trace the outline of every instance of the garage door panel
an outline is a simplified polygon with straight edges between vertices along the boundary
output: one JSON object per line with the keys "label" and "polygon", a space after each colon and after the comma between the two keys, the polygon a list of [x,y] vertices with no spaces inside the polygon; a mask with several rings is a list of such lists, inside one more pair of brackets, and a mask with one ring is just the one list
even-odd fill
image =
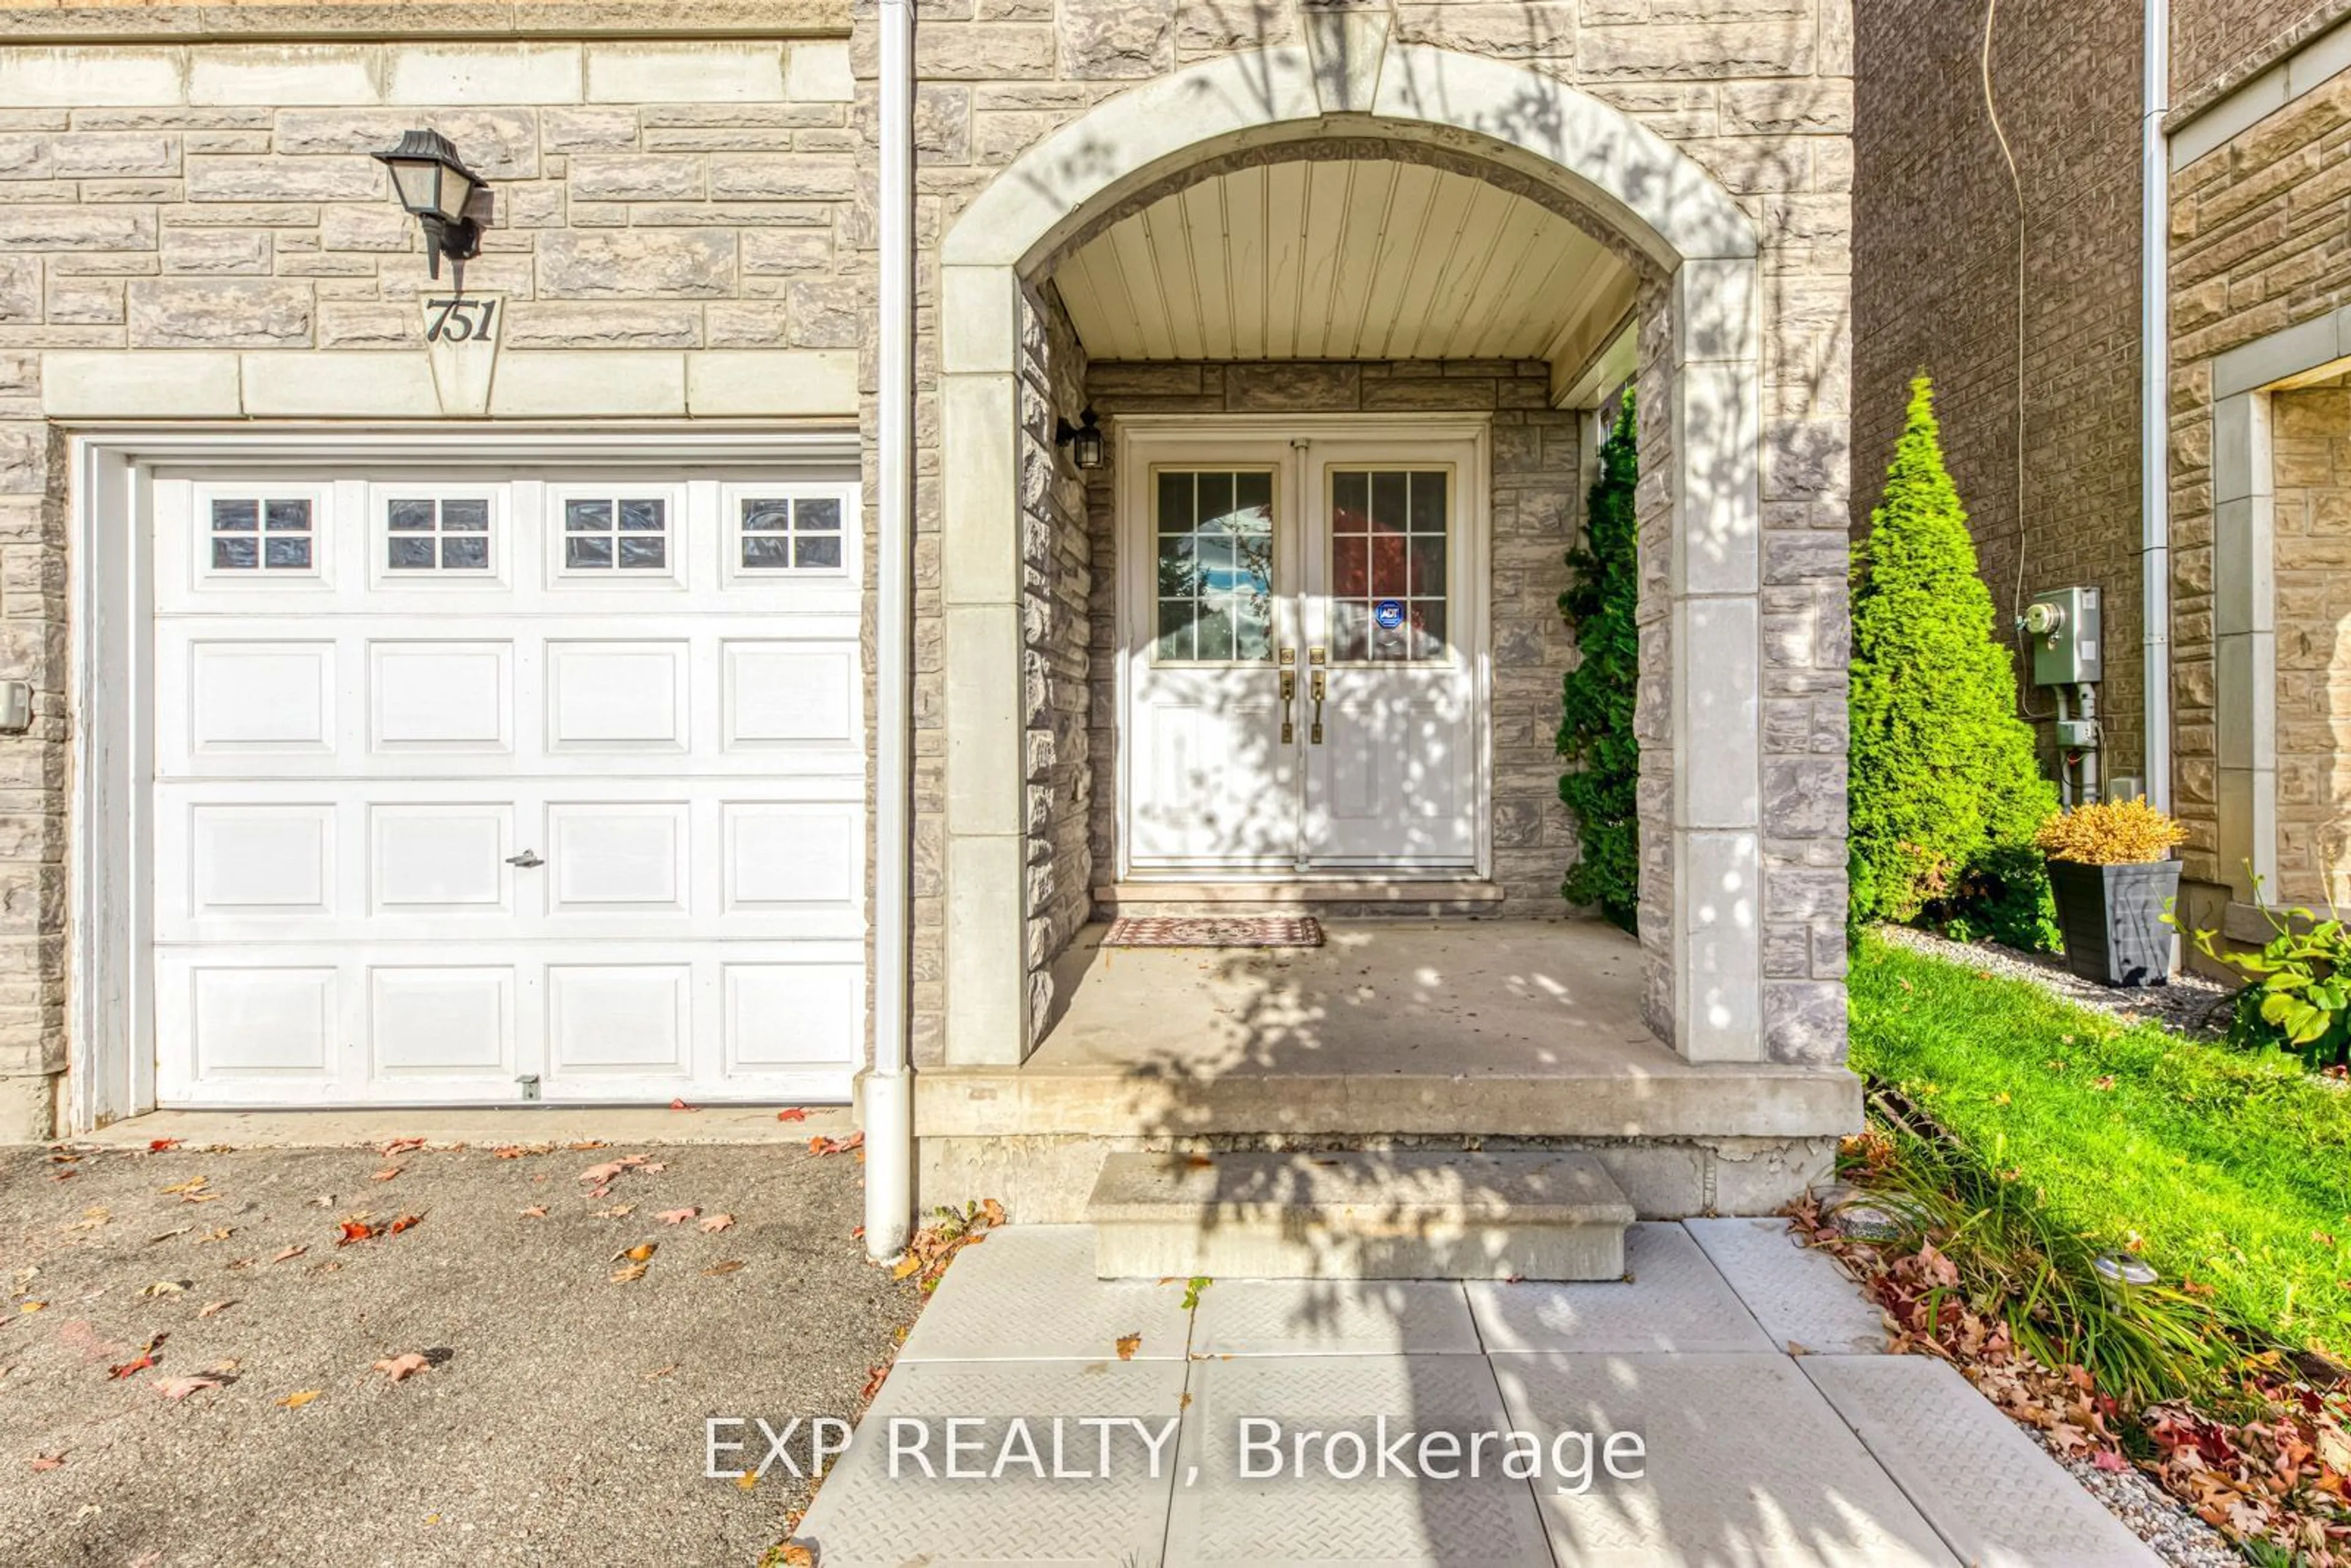
{"label": "garage door panel", "polygon": [[[832,486],[839,505],[776,505],[795,482],[759,483],[760,528],[794,542],[753,541],[718,480],[403,478],[390,473],[285,483],[311,497],[312,572],[266,566],[206,572],[213,523],[184,483],[159,477],[156,632],[154,949],[159,1093],[166,1103],[240,1105],[513,1101],[527,1079],[549,1101],[844,1100],[863,1046],[866,1012],[865,743],[853,487]],[[848,567],[798,574],[798,533],[812,519]],[[626,527],[621,501],[664,498],[663,528]]]}
{"label": "garage door panel", "polygon": [[447,966],[378,966],[370,970],[369,1071],[376,1082],[424,1078],[465,1079],[508,1088],[517,1076],[515,1026],[515,973],[511,965]]}
{"label": "garage door panel", "polygon": [[583,643],[557,641],[548,643],[545,657],[548,695],[546,746],[550,754],[593,754],[613,750],[682,753],[690,749],[690,644],[685,642]]}

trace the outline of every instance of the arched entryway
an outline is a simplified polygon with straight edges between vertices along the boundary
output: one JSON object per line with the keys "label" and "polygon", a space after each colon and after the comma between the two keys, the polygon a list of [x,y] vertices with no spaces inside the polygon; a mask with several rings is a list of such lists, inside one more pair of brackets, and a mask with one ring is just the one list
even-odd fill
{"label": "arched entryway", "polygon": [[[1051,440],[1073,394],[1056,373],[1086,350],[1053,282],[1060,268],[1181,193],[1237,181],[1263,194],[1275,172],[1338,162],[1412,170],[1416,201],[1457,200],[1453,180],[1497,192],[1508,222],[1553,223],[1589,256],[1534,278],[1504,311],[1559,310],[1561,290],[1580,289],[1562,319],[1545,320],[1550,372],[1572,376],[1595,348],[1613,298],[1638,307],[1638,378],[1650,480],[1644,512],[1644,887],[1642,928],[1651,1026],[1694,1062],[1765,1059],[1758,244],[1748,214],[1697,165],[1623,113],[1554,80],[1488,59],[1387,42],[1384,19],[1353,15],[1320,18],[1307,46],[1268,49],[1205,63],[1106,101],[1023,154],[973,200],[941,241],[937,328],[945,752],[946,1056],[950,1064],[1010,1064],[1023,1060],[1050,1000],[1046,968],[1073,891],[1055,882],[1055,834],[1069,831],[1068,670],[1036,632],[1052,614],[1055,521],[1075,483]],[[1332,334],[1328,311],[1311,342],[1293,319],[1286,354],[1360,365],[1374,308],[1367,291],[1348,333]],[[1447,360],[1463,340],[1425,312],[1378,339]],[[1132,297],[1112,308],[1098,297],[1078,309],[1102,324],[1148,313]],[[1234,337],[1226,352],[1271,358],[1261,309],[1254,345]],[[1528,363],[1506,319],[1482,339]],[[1438,270],[1413,287],[1478,289]],[[1212,358],[1207,337],[1176,353],[1169,360]]]}

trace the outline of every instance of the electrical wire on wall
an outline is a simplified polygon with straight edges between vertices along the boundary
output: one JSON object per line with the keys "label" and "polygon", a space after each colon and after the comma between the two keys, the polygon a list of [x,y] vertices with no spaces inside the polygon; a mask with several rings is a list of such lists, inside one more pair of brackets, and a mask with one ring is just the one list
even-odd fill
{"label": "electrical wire on wall", "polygon": [[[2027,240],[2025,196],[2019,165],[2001,118],[1992,75],[1992,53],[2000,0],[1987,0],[1980,57],[1980,78],[1986,113],[2011,178],[2015,205],[2014,495],[2016,565],[2013,580],[2011,614],[2012,646],[2016,662],[2029,669],[2030,662],[2022,622],[2026,550],[2026,432],[2027,428],[2026,372]],[[2022,716],[2033,722],[2056,716],[2055,713],[2037,713],[2030,704],[2030,684],[2020,680],[2017,703]]]}

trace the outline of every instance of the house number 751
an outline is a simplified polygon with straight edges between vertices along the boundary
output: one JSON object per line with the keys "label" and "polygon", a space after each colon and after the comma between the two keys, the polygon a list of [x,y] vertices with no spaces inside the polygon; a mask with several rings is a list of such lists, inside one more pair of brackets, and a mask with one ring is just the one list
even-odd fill
{"label": "house number 751", "polygon": [[492,338],[497,299],[468,299],[462,298],[426,299],[428,341],[486,340]]}

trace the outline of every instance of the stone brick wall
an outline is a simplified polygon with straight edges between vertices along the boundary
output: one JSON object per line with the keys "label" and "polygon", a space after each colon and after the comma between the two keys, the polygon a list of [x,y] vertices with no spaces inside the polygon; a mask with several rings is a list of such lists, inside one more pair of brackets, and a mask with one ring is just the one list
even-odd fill
{"label": "stone brick wall", "polygon": [[1090,759],[1090,604],[1097,578],[1087,484],[1054,442],[1058,420],[1072,417],[1086,405],[1088,358],[1057,292],[1049,287],[1025,290],[1020,456],[1024,506],[1022,552],[1024,774],[1027,801],[1026,941],[1031,1029],[1041,1033],[1055,1007],[1050,965],[1092,915],[1092,860],[1090,840],[1098,775]]}
{"label": "stone brick wall", "polygon": [[2344,629],[2351,626],[2351,378],[2339,378],[2328,387],[2277,394],[2273,401],[2276,621],[2278,883],[2273,895],[2283,904],[2351,905],[2351,639]]}
{"label": "stone brick wall", "polygon": [[[2351,72],[2255,124],[2173,175],[2171,457],[2177,801],[2191,836],[2183,854],[2187,880],[2210,885],[2226,883],[2220,848],[2218,688],[2214,627],[2213,361],[2217,356],[2351,303],[2351,256],[2338,244],[2351,204]],[[2294,639],[2316,631],[2291,632],[2283,615],[2279,623],[2280,664]],[[2305,560],[2322,559],[2322,541],[2308,537],[2296,548]]]}
{"label": "stone brick wall", "polygon": [[[2144,771],[2139,474],[2139,5],[2082,5],[2068,0],[2008,0],[1998,12],[1992,63],[1995,95],[2023,189],[2022,457],[2019,458],[2018,195],[1984,103],[1978,68],[1985,6],[1941,0],[1876,0],[1858,10],[1855,322],[1855,531],[1865,529],[1905,413],[1907,381],[1921,371],[1934,378],[1947,459],[1969,511],[1982,577],[1991,589],[2005,635],[2022,582],[2022,592],[2080,584],[2102,589],[2106,653],[2101,707],[2108,774]],[[2047,695],[2023,686],[2050,760]]]}
{"label": "stone brick wall", "polygon": [[[1556,604],[1568,581],[1564,556],[1581,522],[1578,415],[1550,408],[1548,365],[1532,362],[1455,361],[1441,362],[1300,361],[1095,363],[1086,392],[1098,413],[1332,413],[1417,410],[1489,413],[1493,418],[1489,603],[1492,686],[1494,878],[1507,895],[1495,913],[1520,916],[1562,914],[1560,883],[1577,854],[1573,825],[1558,796],[1561,676],[1574,662],[1573,638]],[[1105,868],[1116,865],[1118,709],[1116,685],[1116,474],[1107,465],[1092,475],[1088,495],[1096,573],[1092,606],[1093,800],[1092,862]]]}
{"label": "stone brick wall", "polygon": [[[686,375],[683,361],[710,350],[854,350],[862,341],[861,287],[849,266],[859,158],[844,43],[723,43],[111,47],[19,51],[0,61],[0,663],[35,683],[37,723],[29,737],[0,740],[0,1082],[5,1126],[46,1129],[49,1079],[66,1064],[67,538],[69,501],[63,440],[42,415],[57,353],[152,350],[157,371],[210,357],[261,384],[328,362],[356,378],[423,349],[418,295],[428,287],[416,224],[392,200],[382,168],[366,156],[420,122],[440,129],[494,185],[495,209],[467,287],[506,295],[503,363],[577,350],[622,351],[609,375]],[[463,105],[435,104],[423,85],[463,84]]]}

